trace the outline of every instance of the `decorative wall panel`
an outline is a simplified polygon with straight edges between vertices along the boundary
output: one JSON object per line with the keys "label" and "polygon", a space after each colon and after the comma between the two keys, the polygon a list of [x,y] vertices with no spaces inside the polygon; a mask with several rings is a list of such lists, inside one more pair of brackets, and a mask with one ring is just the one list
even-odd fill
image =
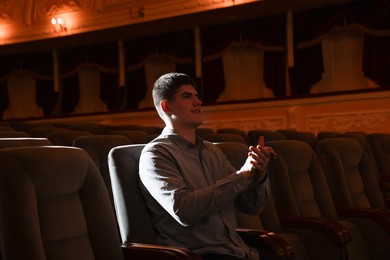
{"label": "decorative wall panel", "polygon": [[286,118],[282,117],[275,117],[273,118],[257,118],[247,119],[241,120],[237,119],[222,121],[214,121],[210,122],[210,121],[204,123],[203,126],[204,127],[215,129],[226,128],[235,128],[240,129],[246,132],[250,130],[265,129],[271,130],[286,129]]}
{"label": "decorative wall panel", "polygon": [[352,131],[366,131],[368,130],[375,131],[375,129],[379,129],[390,125],[390,110],[383,110],[381,111],[361,111],[346,113],[339,113],[316,115],[309,115],[307,118],[308,126],[308,130],[317,133],[321,131],[335,131],[339,132]]}

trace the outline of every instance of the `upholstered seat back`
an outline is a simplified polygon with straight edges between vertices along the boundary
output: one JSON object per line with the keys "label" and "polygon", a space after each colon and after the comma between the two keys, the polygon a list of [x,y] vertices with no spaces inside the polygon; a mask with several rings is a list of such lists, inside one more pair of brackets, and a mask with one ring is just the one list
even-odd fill
{"label": "upholstered seat back", "polygon": [[331,138],[322,140],[319,144],[319,148],[318,152],[327,178],[334,202],[337,207],[357,208],[367,208],[371,207],[378,208],[385,208],[377,177],[370,158],[358,141],[351,138]]}
{"label": "upholstered seat back", "polygon": [[61,146],[72,146],[73,144],[74,139],[75,139],[80,136],[88,136],[92,135],[90,132],[84,131],[70,130],[72,131],[66,130],[64,131],[58,131],[51,133],[48,134],[47,137],[54,145]]}
{"label": "upholstered seat back", "polygon": [[367,154],[372,163],[373,169],[378,177],[379,179],[379,175],[376,163],[375,155],[373,153],[372,148],[367,138],[367,135],[364,133],[352,132],[349,132],[341,134],[337,137],[346,138],[350,138],[354,139],[359,142],[363,149]]}
{"label": "upholstered seat back", "polygon": [[24,137],[12,137],[10,138],[1,138],[0,141],[0,149],[3,148],[14,147],[33,146],[44,146],[53,145],[51,141],[46,138],[42,138]]}
{"label": "upholstered seat back", "polygon": [[91,260],[95,259],[108,260],[123,259],[116,227],[114,213],[110,203],[106,188],[97,168],[85,151],[71,147],[36,147],[8,148],[0,150],[0,236],[4,259],[59,260]]}
{"label": "upholstered seat back", "polygon": [[367,137],[368,142],[369,142],[374,155],[374,156],[378,170],[380,176],[385,176],[390,179],[390,134],[382,133],[377,133],[375,134],[369,134]]}
{"label": "upholstered seat back", "polygon": [[140,189],[139,168],[139,159],[145,144],[135,144],[131,145],[126,145],[113,148],[108,155],[108,161],[113,195],[115,208],[122,240],[123,243],[137,242],[140,243],[157,244],[157,239],[154,232],[151,221],[150,216]]}
{"label": "upholstered seat back", "polygon": [[239,134],[229,133],[217,133],[213,134],[210,134],[204,137],[205,140],[212,142],[236,142],[244,144],[247,144],[246,140],[240,135]]}
{"label": "upholstered seat back", "polygon": [[281,140],[285,140],[286,138],[283,134],[275,131],[269,130],[249,130],[247,134],[248,136],[249,144],[252,145],[256,145],[258,144],[258,140],[260,136],[263,136],[265,141],[268,142],[268,141]]}
{"label": "upholstered seat back", "polygon": [[17,131],[13,130],[14,131],[0,131],[0,138],[7,138],[24,137],[31,137],[25,132],[21,131]]}
{"label": "upholstered seat back", "polygon": [[312,148],[306,142],[295,140],[282,140],[278,141],[273,141],[266,143],[275,150],[278,155],[278,159],[271,159],[269,167],[269,176],[276,207],[280,216],[281,215],[303,216],[310,217],[321,217],[336,218],[337,216],[327,185],[326,179],[324,175],[320,164]]}
{"label": "upholstered seat back", "polygon": [[60,127],[56,127],[52,126],[45,127],[41,126],[43,127],[35,127],[29,130],[29,135],[33,137],[47,137],[48,134],[59,131],[66,131],[70,129]]}
{"label": "upholstered seat back", "polygon": [[[282,230],[275,207],[271,195],[265,207],[259,216],[246,214],[239,211],[236,212],[237,217],[237,221],[240,227],[247,228],[264,229],[271,230],[274,232],[282,232]],[[221,149],[229,161],[231,162],[232,166],[239,170],[244,164],[247,157],[248,151],[248,146],[240,143],[234,142],[223,142],[214,144]],[[262,225],[264,221],[265,225]]]}
{"label": "upholstered seat back", "polygon": [[131,140],[127,137],[118,135],[91,135],[89,136],[80,136],[74,139],[73,146],[80,148],[86,151],[98,167],[99,170],[108,189],[111,201],[112,201],[111,183],[109,174],[109,170],[108,166],[107,157],[110,151],[114,147],[128,144],[132,144]]}
{"label": "upholstered seat back", "polygon": [[278,132],[283,134],[287,139],[292,140],[299,140],[305,142],[310,145],[313,149],[316,149],[317,143],[318,142],[317,138],[314,134],[314,133],[306,131],[285,130],[284,130],[278,130]]}
{"label": "upholstered seat back", "polygon": [[147,132],[140,130],[116,130],[108,132],[108,134],[113,135],[122,135],[127,137],[131,140],[133,144],[140,144],[147,143],[148,137],[148,136]]}

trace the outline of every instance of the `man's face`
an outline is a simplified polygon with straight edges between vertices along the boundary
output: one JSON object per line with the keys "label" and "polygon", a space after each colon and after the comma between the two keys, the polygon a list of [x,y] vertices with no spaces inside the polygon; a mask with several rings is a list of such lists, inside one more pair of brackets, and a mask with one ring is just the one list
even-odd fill
{"label": "man's face", "polygon": [[184,85],[180,87],[175,95],[174,101],[168,102],[169,108],[169,112],[171,115],[172,120],[175,125],[185,128],[195,128],[201,125],[203,122],[201,107],[202,102],[199,98],[199,95],[195,88],[191,85]]}

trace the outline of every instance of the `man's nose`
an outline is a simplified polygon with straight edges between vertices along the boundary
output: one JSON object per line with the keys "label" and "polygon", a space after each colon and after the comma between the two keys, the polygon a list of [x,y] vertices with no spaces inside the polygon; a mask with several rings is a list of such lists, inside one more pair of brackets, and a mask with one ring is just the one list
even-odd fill
{"label": "man's nose", "polygon": [[195,96],[195,102],[197,105],[201,105],[202,104],[202,100]]}

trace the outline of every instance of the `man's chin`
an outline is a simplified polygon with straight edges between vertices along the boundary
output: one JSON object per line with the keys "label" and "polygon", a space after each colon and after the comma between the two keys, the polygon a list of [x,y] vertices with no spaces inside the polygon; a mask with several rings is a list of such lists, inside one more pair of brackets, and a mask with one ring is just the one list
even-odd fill
{"label": "man's chin", "polygon": [[193,127],[197,128],[198,127],[202,125],[203,124],[203,120],[198,122],[197,122],[193,124]]}

